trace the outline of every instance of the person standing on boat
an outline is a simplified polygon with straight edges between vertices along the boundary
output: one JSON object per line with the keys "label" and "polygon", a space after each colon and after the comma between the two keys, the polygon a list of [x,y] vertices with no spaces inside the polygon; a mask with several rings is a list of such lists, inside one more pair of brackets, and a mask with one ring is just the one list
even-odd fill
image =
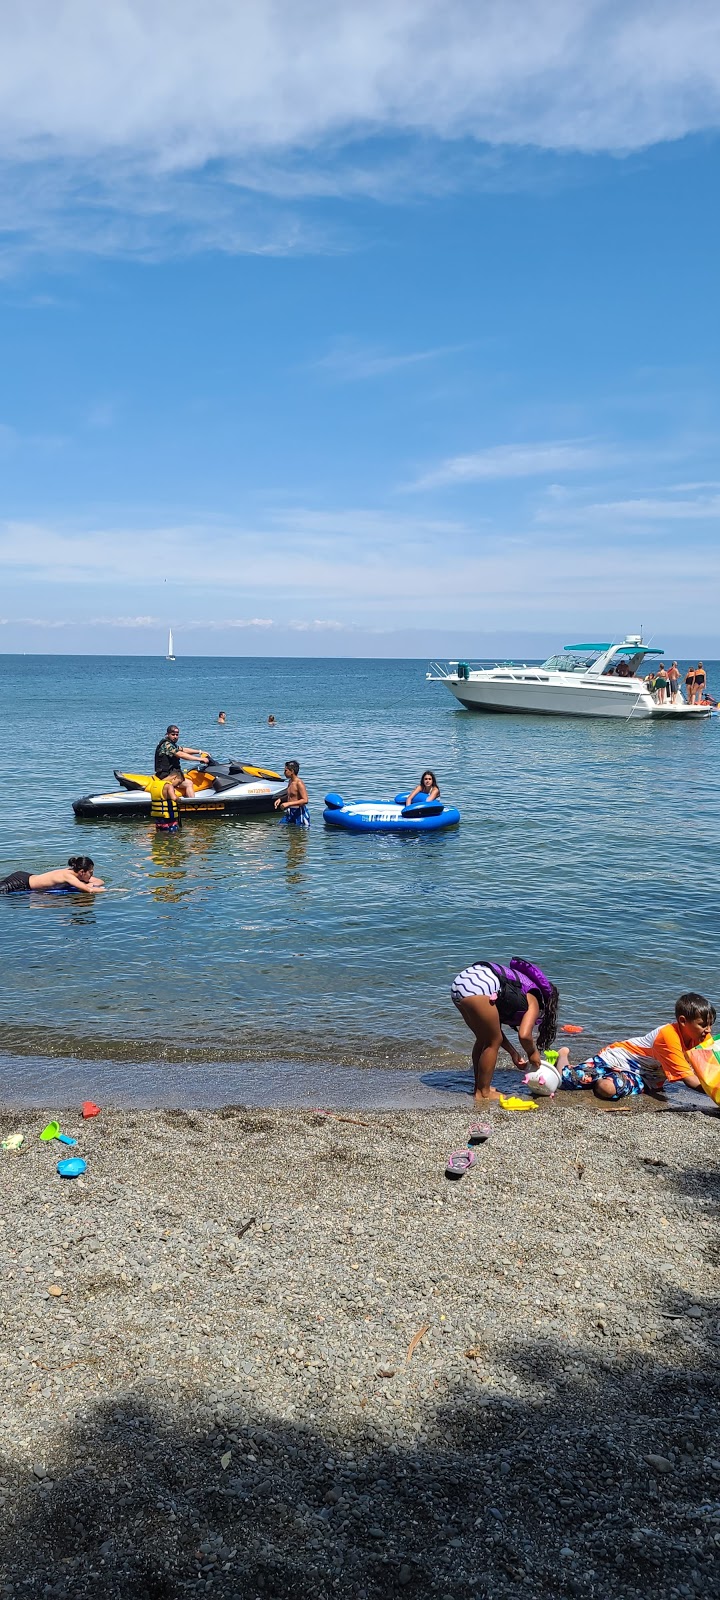
{"label": "person standing on boat", "polygon": [[655,676],[655,689],[657,702],[661,705],[665,703],[668,686],[668,678],[664,665],[660,663]]}
{"label": "person standing on boat", "polygon": [[694,699],[693,703],[698,705],[705,699],[706,679],[706,673],[703,663],[699,662],[695,670]]}
{"label": "person standing on boat", "polygon": [[689,667],[685,676],[685,682],[687,701],[690,705],[694,703],[695,691],[695,667]]}
{"label": "person standing on boat", "polygon": [[668,696],[671,703],[678,703],[680,698],[679,682],[680,678],[680,673],[676,661],[673,661],[671,665],[667,670],[668,688]]}
{"label": "person standing on boat", "polygon": [[156,778],[168,779],[172,778],[175,786],[188,798],[193,797],[195,792],[191,780],[184,775],[180,763],[181,759],[188,760],[198,756],[208,760],[207,754],[198,749],[179,746],[180,731],[177,725],[172,724],[167,726],[166,735],[156,746],[154,757],[154,773]]}
{"label": "person standing on boat", "polygon": [[[451,985],[451,997],[467,1026],[475,1037],[472,1058],[474,1073],[474,1097],[477,1102],[498,1099],[498,1093],[491,1086],[500,1046],[507,1050],[516,1069],[529,1064],[536,1069],[540,1066],[540,1052],[551,1045],[556,1033],[559,991],[538,966],[522,958],[512,957],[508,965],[481,961],[461,971]],[[507,1039],[503,1031],[503,1024],[517,1031],[523,1054]],[[537,1043],[533,1031],[537,1024]]]}

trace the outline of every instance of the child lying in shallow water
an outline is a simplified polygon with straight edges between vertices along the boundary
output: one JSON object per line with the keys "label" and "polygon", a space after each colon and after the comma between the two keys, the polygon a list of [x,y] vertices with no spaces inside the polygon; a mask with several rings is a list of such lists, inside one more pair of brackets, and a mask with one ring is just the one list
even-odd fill
{"label": "child lying in shallow water", "polygon": [[557,1063],[563,1089],[591,1088],[598,1097],[611,1101],[616,1101],[646,1092],[658,1093],[666,1082],[682,1080],[692,1088],[701,1089],[705,1086],[694,1069],[690,1053],[694,1048],[713,1046],[710,1031],[716,1019],[716,1010],[702,995],[687,993],[680,996],[675,1005],[675,1022],[659,1027],[646,1034],[614,1043],[577,1066],[571,1065],[567,1046],[560,1050]]}

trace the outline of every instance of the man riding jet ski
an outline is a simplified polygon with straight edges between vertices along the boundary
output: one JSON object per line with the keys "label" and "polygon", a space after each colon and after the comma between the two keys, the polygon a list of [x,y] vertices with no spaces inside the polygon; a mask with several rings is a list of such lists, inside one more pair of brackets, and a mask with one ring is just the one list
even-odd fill
{"label": "man riding jet ski", "polygon": [[153,819],[156,823],[174,825],[189,814],[202,815],[237,816],[274,812],[274,801],[287,793],[287,783],[277,772],[234,760],[222,763],[208,757],[178,780],[176,767],[173,778],[114,769],[120,788],[107,792],[89,794],[73,802],[74,815],[84,819],[137,818]]}
{"label": "man riding jet ski", "polygon": [[154,773],[156,778],[161,778],[165,781],[172,780],[173,788],[191,799],[194,793],[194,788],[190,777],[183,773],[180,763],[181,758],[187,760],[197,757],[204,761],[209,761],[209,755],[199,749],[179,746],[180,729],[176,725],[172,724],[167,726],[166,735],[156,746],[154,757]]}

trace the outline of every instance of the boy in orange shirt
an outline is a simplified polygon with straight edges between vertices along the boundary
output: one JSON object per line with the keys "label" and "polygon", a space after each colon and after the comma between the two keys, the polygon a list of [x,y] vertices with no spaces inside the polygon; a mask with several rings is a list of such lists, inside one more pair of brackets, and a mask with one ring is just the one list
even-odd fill
{"label": "boy in orange shirt", "polygon": [[659,1027],[646,1034],[614,1043],[578,1066],[570,1065],[568,1047],[560,1049],[556,1068],[561,1074],[561,1087],[567,1089],[592,1088],[594,1095],[610,1101],[616,1101],[646,1092],[659,1093],[667,1081],[683,1080],[689,1087],[703,1090],[704,1086],[693,1067],[689,1052],[699,1046],[712,1047],[710,1030],[716,1021],[716,1009],[702,996],[693,992],[680,995],[675,1006],[675,1022]]}

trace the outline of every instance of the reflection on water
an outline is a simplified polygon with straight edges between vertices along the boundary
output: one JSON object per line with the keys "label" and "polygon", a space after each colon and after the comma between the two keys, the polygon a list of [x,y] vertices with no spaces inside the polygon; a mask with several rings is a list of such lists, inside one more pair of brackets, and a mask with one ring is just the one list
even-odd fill
{"label": "reflection on water", "polygon": [[156,900],[177,904],[192,897],[192,887],[188,879],[188,862],[189,850],[184,829],[175,834],[152,833],[150,840],[150,856],[152,864],[148,876],[150,892]]}
{"label": "reflection on water", "polygon": [[[126,1061],[272,1061],[286,1058],[290,1039],[297,1062],[368,1067],[398,1064],[424,1072],[467,1067],[470,1038],[448,997],[453,974],[474,959],[525,954],[539,960],[562,991],[562,1018],[585,1027],[584,1047],[669,1019],[675,996],[690,985],[718,997],[716,945],[720,803],[716,719],[690,727],[474,716],[459,709],[441,685],[425,683],[422,663],[193,661],[107,660],[0,658],[0,683],[13,762],[0,775],[4,828],[0,872],[56,866],[77,850],[92,854],[109,890],[97,898],[0,896],[1,1018],[6,1049]],[[113,766],[146,771],[158,734],[174,716],[192,743],[275,766],[296,755],[311,795],[311,829],[284,827],[274,815],[243,820],[189,819],[179,835],[157,835],[146,822],[75,823],[71,798],[108,785]],[[352,835],[322,826],[323,793],[389,798],[414,784],[426,764],[438,773],[444,797],[462,809],[460,829],[428,836]],[[57,753],[52,777],[26,788],[19,807],[15,771],[38,771],[49,744]],[[269,731],[265,721],[270,704],[282,723]],[[215,725],[219,703],[228,710],[228,728]],[[688,808],[688,774],[692,775],[692,822]]]}
{"label": "reflection on water", "polygon": [[299,891],[306,882],[306,873],[308,842],[308,830],[288,825],[286,829],[286,847],[285,876],[288,889],[292,891]]}

